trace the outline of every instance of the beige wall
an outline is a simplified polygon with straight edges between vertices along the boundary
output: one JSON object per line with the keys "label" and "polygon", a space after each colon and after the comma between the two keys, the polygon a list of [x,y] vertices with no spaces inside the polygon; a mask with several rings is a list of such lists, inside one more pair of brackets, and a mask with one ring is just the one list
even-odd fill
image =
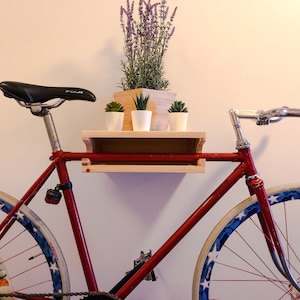
{"label": "beige wall", "polygon": [[[189,129],[207,132],[206,151],[234,151],[235,142],[227,112],[229,108],[267,108],[285,105],[300,108],[300,91],[299,87],[300,71],[300,3],[296,0],[168,0],[171,6],[179,5],[175,21],[176,31],[170,45],[166,60],[166,72],[173,91],[188,104],[190,112]],[[81,129],[104,129],[103,109],[106,102],[111,100],[121,76],[119,65],[122,54],[123,41],[119,24],[119,7],[125,0],[54,1],[40,0],[1,0],[0,21],[0,80],[14,80],[47,85],[78,86],[90,89],[98,96],[95,104],[78,102],[67,103],[53,112],[61,138],[61,142],[65,149],[85,150],[81,139]],[[91,254],[96,264],[96,271],[100,287],[107,290],[131,267],[140,250],[156,249],[161,243],[203,199],[199,194],[208,195],[212,186],[219,182],[229,168],[227,164],[208,164],[206,174],[81,174],[81,165],[73,162],[70,166],[73,173],[72,179],[82,212],[84,226],[87,230],[87,239],[91,244]],[[46,165],[50,151],[42,120],[33,117],[12,100],[0,96],[1,176],[0,189],[19,198]],[[154,292],[152,283],[145,283],[128,299],[190,299],[191,284],[195,262],[202,243],[218,218],[234,204],[246,196],[245,187],[239,186],[229,194],[224,202],[189,235],[157,269],[158,281]],[[253,147],[260,171],[268,185],[298,180],[298,165],[294,160],[299,157],[299,141],[296,126],[300,126],[300,120],[287,120],[271,127],[257,128],[251,121],[245,122],[245,130]],[[32,204],[32,208],[45,219],[61,243],[70,266],[70,272],[75,290],[85,290],[75,253],[64,219],[64,208],[45,206],[42,201]],[[46,188],[53,188],[58,181],[53,177],[40,195],[42,200]],[[289,146],[292,151],[286,158],[279,157]],[[92,210],[88,209],[91,204],[96,205]],[[104,230],[94,229],[104,225]]]}

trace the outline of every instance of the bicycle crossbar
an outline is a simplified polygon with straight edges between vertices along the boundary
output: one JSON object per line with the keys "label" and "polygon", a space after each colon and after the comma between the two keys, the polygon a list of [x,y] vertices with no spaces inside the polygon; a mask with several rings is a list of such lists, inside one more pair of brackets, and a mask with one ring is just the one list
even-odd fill
{"label": "bicycle crossbar", "polygon": [[185,162],[196,163],[200,159],[204,159],[208,161],[224,161],[241,162],[242,159],[239,153],[174,153],[112,153],[90,153],[80,152],[76,153],[70,152],[59,152],[61,151],[53,153],[51,160],[58,156],[67,161],[77,160],[88,159],[92,162],[146,162]]}

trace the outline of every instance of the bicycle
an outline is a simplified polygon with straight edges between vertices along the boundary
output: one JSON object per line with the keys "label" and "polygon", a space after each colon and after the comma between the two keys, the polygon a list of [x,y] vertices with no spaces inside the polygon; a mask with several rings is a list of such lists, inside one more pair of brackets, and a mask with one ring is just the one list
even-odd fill
{"label": "bicycle", "polygon": [[[220,220],[204,244],[196,264],[193,285],[193,299],[224,299],[226,290],[229,299],[237,299],[237,293],[250,293],[252,299],[259,299],[263,290],[273,299],[300,299],[300,286],[299,259],[292,239],[299,239],[297,234],[288,233],[288,229],[297,229],[291,217],[287,217],[288,212],[293,212],[292,217],[297,217],[297,208],[300,197],[300,186],[284,186],[266,190],[263,181],[258,174],[251,153],[250,146],[242,131],[240,119],[254,119],[258,125],[267,125],[281,120],[286,117],[300,117],[300,109],[293,109],[285,107],[267,110],[230,110],[230,117],[236,137],[236,152],[230,153],[162,154],[157,153],[135,154],[123,154],[67,152],[62,150],[50,110],[58,107],[68,100],[81,100],[93,102],[97,99],[92,92],[79,88],[49,87],[8,81],[0,83],[0,88],[6,97],[13,98],[23,107],[29,109],[34,116],[43,118],[52,150],[49,165],[19,201],[1,191],[0,196],[1,221],[0,228],[1,247],[0,268],[0,298],[43,299],[47,298],[64,299],[77,295],[92,299],[125,299],[145,278],[156,281],[155,268],[181,240],[223,196],[228,191],[243,177],[251,196],[235,207]],[[118,162],[147,160],[156,163],[168,160],[176,164],[185,161],[194,162],[201,158],[207,161],[221,162],[226,161],[236,163],[236,167],[225,179],[161,247],[152,254],[142,252],[131,270],[110,290],[106,292],[99,291],[81,224],[66,164],[69,161],[80,161],[84,159],[100,162],[114,161]],[[88,292],[72,292],[66,264],[61,250],[53,235],[42,221],[28,206],[49,177],[56,169],[60,183],[53,189],[48,190],[45,199],[47,203],[55,204],[59,203],[63,194],[86,281]],[[266,286],[255,295],[258,285]],[[255,245],[259,245],[260,252],[254,252]],[[240,250],[232,250],[237,245]]]}

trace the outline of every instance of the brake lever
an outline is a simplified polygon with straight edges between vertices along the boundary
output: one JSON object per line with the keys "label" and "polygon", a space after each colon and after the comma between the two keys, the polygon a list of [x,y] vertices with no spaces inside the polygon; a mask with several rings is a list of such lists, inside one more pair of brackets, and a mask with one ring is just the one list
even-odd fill
{"label": "brake lever", "polygon": [[283,108],[276,109],[269,111],[262,111],[260,112],[256,121],[256,124],[260,126],[263,125],[268,125],[271,123],[273,123],[281,121],[283,117],[287,115],[287,107],[281,107]]}

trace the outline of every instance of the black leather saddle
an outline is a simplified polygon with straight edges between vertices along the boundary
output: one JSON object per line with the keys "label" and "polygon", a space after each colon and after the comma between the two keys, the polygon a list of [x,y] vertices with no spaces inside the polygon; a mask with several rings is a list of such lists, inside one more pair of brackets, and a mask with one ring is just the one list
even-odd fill
{"label": "black leather saddle", "polygon": [[68,100],[82,100],[94,102],[96,99],[95,95],[91,92],[85,89],[80,88],[66,87],[53,87],[36,85],[18,82],[10,81],[5,81],[0,83],[0,89],[6,97],[13,98],[19,101],[21,101],[27,104],[39,103],[43,103],[50,100],[58,98]]}

